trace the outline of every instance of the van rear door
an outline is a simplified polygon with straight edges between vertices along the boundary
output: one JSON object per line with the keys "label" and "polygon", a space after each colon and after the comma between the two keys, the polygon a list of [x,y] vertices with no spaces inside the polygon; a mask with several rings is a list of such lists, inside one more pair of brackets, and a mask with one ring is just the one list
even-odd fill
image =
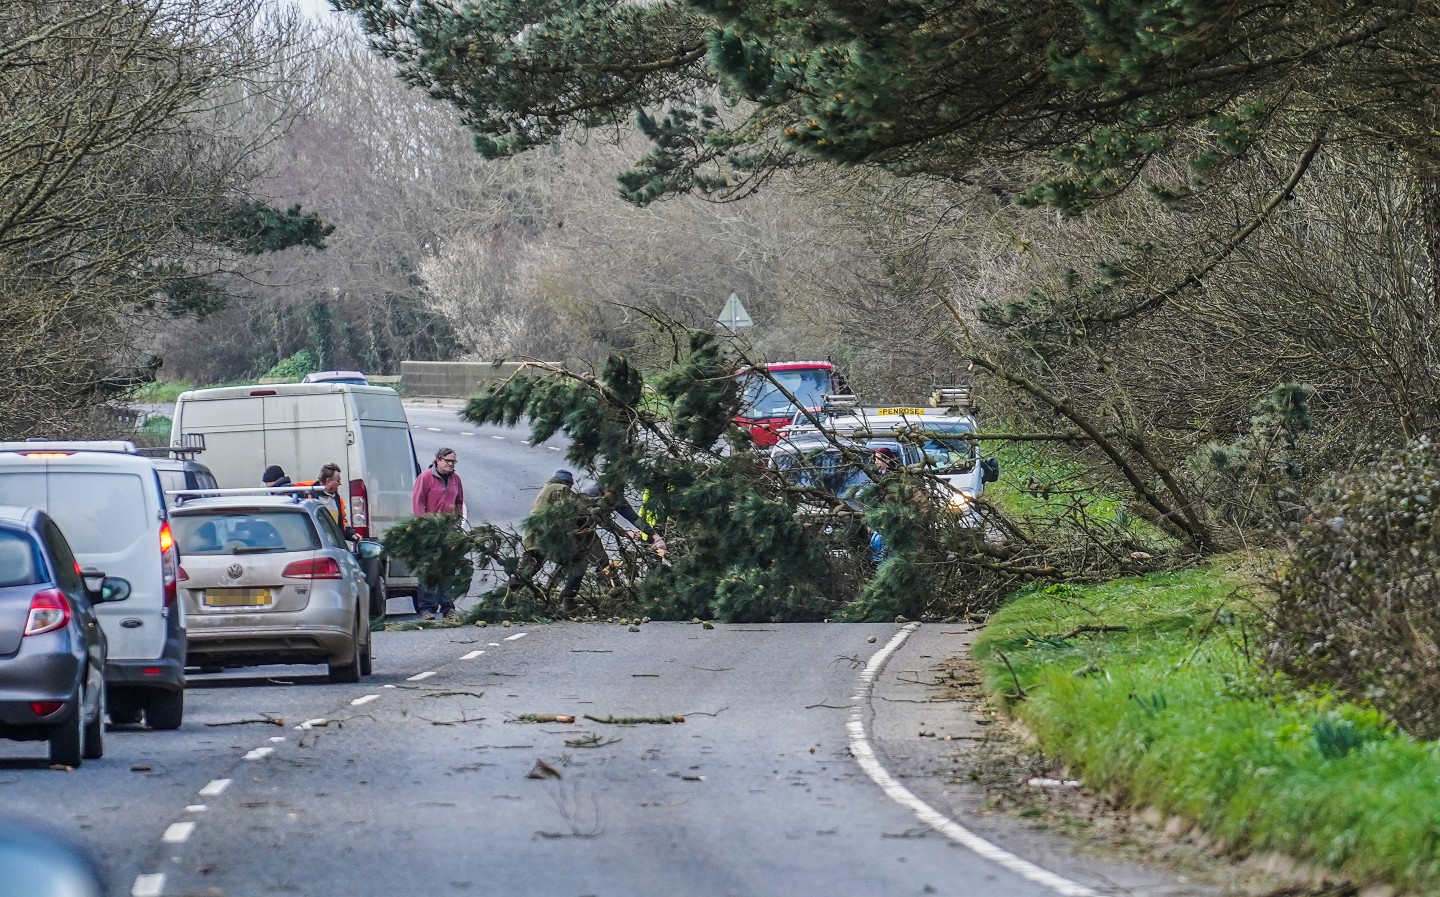
{"label": "van rear door", "polygon": [[[153,659],[162,655],[167,631],[162,618],[164,587],[159,536],[161,510],[156,475],[150,470],[148,479],[139,472],[86,469],[82,462],[70,461],[31,461],[33,469],[0,469],[0,497],[5,503],[34,506],[45,510],[59,525],[80,564],[127,579],[132,585],[131,597],[122,602],[98,604],[95,609],[106,634],[111,659]],[[138,619],[141,625],[127,627],[121,620]]]}

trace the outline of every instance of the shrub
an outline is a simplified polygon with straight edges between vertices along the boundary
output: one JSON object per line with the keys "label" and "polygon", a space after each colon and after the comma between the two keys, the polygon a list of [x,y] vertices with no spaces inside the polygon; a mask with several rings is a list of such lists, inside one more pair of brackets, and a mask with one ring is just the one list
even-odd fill
{"label": "shrub", "polygon": [[1312,516],[1298,528],[1284,574],[1277,584],[1278,597],[1270,661],[1301,684],[1333,688],[1352,698],[1370,702],[1415,736],[1432,739],[1440,736],[1440,587],[1435,574],[1440,564],[1440,540],[1433,520],[1440,503],[1440,448],[1424,439],[1392,457],[1335,480],[1323,488]]}
{"label": "shrub", "polygon": [[309,349],[301,349],[289,357],[281,361],[264,373],[261,378],[283,378],[299,382],[307,374],[315,372],[318,368],[315,356]]}

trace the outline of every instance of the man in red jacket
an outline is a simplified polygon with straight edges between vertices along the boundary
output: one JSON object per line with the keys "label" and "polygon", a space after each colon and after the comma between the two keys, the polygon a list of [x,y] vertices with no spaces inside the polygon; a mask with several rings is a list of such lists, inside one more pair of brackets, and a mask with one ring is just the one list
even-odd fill
{"label": "man in red jacket", "polygon": [[[437,450],[433,464],[418,476],[412,489],[412,513],[418,515],[441,513],[464,516],[463,484],[456,470],[457,456],[453,449],[445,447]],[[454,616],[456,612],[452,598],[446,594],[431,591],[422,585],[417,590],[416,607],[422,619]]]}

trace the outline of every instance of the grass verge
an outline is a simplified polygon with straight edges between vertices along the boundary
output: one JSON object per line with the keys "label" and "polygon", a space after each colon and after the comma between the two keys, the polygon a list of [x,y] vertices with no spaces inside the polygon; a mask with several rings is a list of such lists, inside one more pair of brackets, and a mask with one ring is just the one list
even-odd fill
{"label": "grass verge", "polygon": [[1238,558],[1204,568],[1114,581],[1092,586],[1050,585],[1023,591],[994,617],[972,648],[992,695],[1000,695],[1050,755],[1058,757],[1092,788],[1134,804],[1184,816],[1237,852],[1279,852],[1330,868],[1362,883],[1382,882],[1417,894],[1440,891],[1440,748],[1400,734],[1377,712],[1324,695],[1290,690],[1262,670],[1267,599]]}

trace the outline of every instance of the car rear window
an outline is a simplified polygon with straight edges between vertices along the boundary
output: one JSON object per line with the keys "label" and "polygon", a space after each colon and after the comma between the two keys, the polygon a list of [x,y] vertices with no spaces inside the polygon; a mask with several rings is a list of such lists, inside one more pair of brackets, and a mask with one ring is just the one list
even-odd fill
{"label": "car rear window", "polygon": [[0,587],[4,587],[37,584],[43,581],[42,566],[37,547],[26,533],[0,528]]}
{"label": "car rear window", "polygon": [[[137,474],[119,471],[111,473],[76,471],[53,472],[0,472],[0,499],[9,504],[42,508],[57,522],[73,549],[80,553],[120,553],[141,538],[153,538],[153,518],[148,517],[144,490],[147,482]],[[149,488],[155,489],[153,477]]]}
{"label": "car rear window", "polygon": [[321,545],[309,515],[302,510],[276,511],[249,509],[183,514],[172,517],[171,526],[182,556],[317,550]]}

